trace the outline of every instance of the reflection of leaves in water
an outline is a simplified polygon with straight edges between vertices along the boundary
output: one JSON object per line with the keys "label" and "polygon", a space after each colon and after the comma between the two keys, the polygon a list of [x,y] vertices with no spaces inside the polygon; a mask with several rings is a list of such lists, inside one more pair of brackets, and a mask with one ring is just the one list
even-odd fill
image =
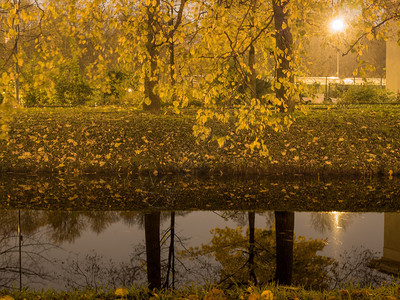
{"label": "reflection of leaves in water", "polygon": [[[91,288],[95,289],[106,286],[109,287],[115,287],[137,285],[147,285],[146,262],[146,250],[144,244],[138,244],[132,251],[129,261],[119,262],[119,263],[112,260],[105,260],[104,257],[94,251],[82,258],[77,255],[63,264],[62,276],[65,282],[67,288]],[[191,282],[195,283],[206,282],[205,277],[198,277],[205,274],[201,272],[197,273],[197,268],[199,265],[184,260],[178,254],[175,273],[175,278],[176,286],[183,286]],[[162,281],[164,283],[168,260],[167,258],[168,250],[167,252],[168,245],[164,243],[161,252],[161,267]],[[177,252],[181,252],[185,248],[184,239],[178,238],[175,247]],[[214,274],[208,274],[209,277]]]}
{"label": "reflection of leaves in water", "polygon": [[[219,215],[226,220],[230,220],[236,222],[238,226],[243,226],[243,227],[248,225],[248,212],[244,211],[224,211]],[[271,227],[274,223],[274,212],[272,211],[266,211],[268,212],[263,212],[261,213],[257,212],[256,215],[259,216],[265,216],[266,220],[266,227]]]}
{"label": "reflection of leaves in water", "polygon": [[107,210],[111,208],[115,210],[149,210],[153,208],[161,208],[171,210],[190,210],[195,209],[218,210],[234,209],[239,210],[257,210],[262,209],[300,211],[316,211],[321,209],[321,201],[325,210],[346,211],[396,210],[398,208],[399,184],[400,178],[382,181],[375,178],[370,179],[360,178],[329,178],[318,180],[312,177],[265,177],[261,178],[247,177],[240,178],[180,176],[161,177],[125,177],[111,176],[107,177],[93,176],[46,177],[20,176],[10,176],[0,176],[0,206],[4,208],[26,208],[60,210],[66,209],[81,210]]}
{"label": "reflection of leaves in water", "polygon": [[341,228],[345,229],[353,223],[353,219],[357,214],[353,213],[333,212],[315,212],[311,214],[311,223],[315,229],[321,233],[326,233],[327,231],[331,231],[337,228]]}
{"label": "reflection of leaves in water", "polygon": [[59,243],[66,241],[68,242],[72,242],[81,235],[81,232],[86,229],[86,225],[84,221],[80,217],[81,214],[79,212],[59,211],[55,211],[48,214],[48,219],[49,225],[52,230],[51,237],[54,242]]}
{"label": "reflection of leaves in water", "polygon": [[[235,229],[226,227],[225,229],[217,228],[213,229],[213,237],[210,244],[203,245],[198,249],[191,249],[191,256],[194,258],[199,257],[209,257],[213,256],[220,264],[219,275],[221,280],[228,278],[237,283],[247,283],[249,279],[248,258],[249,241],[248,232],[244,235],[241,226]],[[307,239],[303,237],[297,237],[294,242],[294,247],[293,284],[297,284],[312,288],[321,288],[326,286],[328,267],[334,260],[315,254],[323,249],[325,245],[325,241],[316,239]],[[270,281],[274,278],[276,257],[275,250],[275,230],[261,229],[255,228],[255,273],[260,283],[265,283]]]}
{"label": "reflection of leaves in water", "polygon": [[66,284],[66,288],[78,288],[83,289],[88,288],[97,289],[104,286],[112,287],[123,286],[129,286],[133,284],[141,284],[145,285],[145,274],[143,271],[143,266],[140,261],[133,257],[129,262],[118,264],[111,260],[105,262],[103,257],[94,252],[86,255],[84,259],[80,259],[77,255],[75,260],[68,260],[63,269],[64,277]]}
{"label": "reflection of leaves in water", "polygon": [[5,235],[1,235],[0,242],[0,288],[5,288],[9,289],[14,288],[19,285],[19,272],[21,271],[22,275],[22,280],[23,286],[28,286],[35,283],[53,279],[52,275],[45,267],[46,264],[52,264],[52,262],[48,256],[48,251],[56,247],[55,246],[44,241],[45,232],[41,231],[31,233],[23,234],[23,238],[21,248],[22,263],[21,270],[19,269],[19,252],[17,230],[17,222],[16,221],[14,230]]}
{"label": "reflection of leaves in water", "polygon": [[[77,288],[90,287],[95,289],[101,286],[115,287],[120,286],[127,286],[133,284],[142,285],[146,285],[146,250],[144,244],[138,244],[133,250],[129,261],[118,263],[111,260],[105,262],[102,256],[94,252],[81,259],[77,254],[76,259],[70,259],[64,268],[64,279],[67,283],[67,287],[72,288]],[[169,227],[165,231],[161,232],[161,272],[162,276],[166,277],[169,262],[168,255],[168,249],[170,246],[167,241],[171,239],[171,231]],[[176,267],[174,270],[175,281],[177,285],[186,284],[191,278],[187,273],[188,269],[186,263],[178,257],[176,259]],[[141,222],[145,213],[139,213],[121,212],[124,222],[133,225]],[[177,253],[185,248],[186,239],[175,234],[175,242],[173,247]],[[164,213],[164,219],[166,220],[167,216],[171,217],[172,213]],[[184,211],[181,215],[187,214]],[[166,279],[162,277],[162,282]]]}
{"label": "reflection of leaves in water", "polygon": [[[55,243],[72,242],[79,237],[85,231],[90,227],[95,233],[100,233],[112,224],[121,220],[128,225],[142,224],[144,213],[138,212],[83,211],[28,211],[21,212],[21,221],[23,232],[26,236],[41,232]],[[129,281],[132,276],[132,271],[135,270],[137,263],[144,270],[145,263],[144,250],[143,244],[141,249],[134,249],[132,257],[132,261],[119,265],[119,271],[115,270],[114,275],[104,283],[117,282],[120,284],[125,280]],[[0,211],[0,235],[2,243],[9,238],[11,232],[16,233],[18,218],[18,211],[3,211]],[[82,269],[86,263],[93,267],[101,262],[94,256],[86,258],[87,262],[74,263],[77,269],[68,271],[85,278],[99,277],[95,268],[92,269],[88,266]],[[178,271],[186,268],[185,263],[177,258],[177,265],[176,280],[182,282],[187,280],[185,271]],[[163,239],[163,270],[167,269],[167,251],[169,234],[166,232]],[[182,237],[176,236],[176,252],[185,248],[185,241]],[[163,212],[162,219],[166,222],[170,217],[170,212]],[[183,216],[189,212],[180,212],[175,215]],[[13,266],[18,264],[13,262]],[[113,269],[108,265],[108,269]],[[95,283],[88,281],[92,285]],[[6,261],[12,261],[7,258]],[[47,255],[43,252],[43,256]]]}
{"label": "reflection of leaves in water", "polygon": [[377,287],[383,283],[391,280],[391,277],[380,272],[368,266],[372,260],[377,258],[379,252],[374,252],[369,249],[365,249],[361,248],[354,248],[350,251],[345,251],[341,254],[340,263],[335,261],[330,271],[331,280],[330,287],[333,288],[343,288],[351,282],[362,287]]}
{"label": "reflection of leaves in water", "polygon": [[[140,227],[138,228],[144,228],[144,218],[145,212],[137,211],[123,211],[119,213],[119,219],[123,221],[126,225],[130,226],[134,226],[136,225]],[[162,224],[168,221],[170,217],[170,212],[164,211],[163,211],[160,218],[161,224]],[[176,212],[177,217],[178,216],[184,216],[190,213],[189,211],[184,212],[184,211],[180,212]]]}
{"label": "reflection of leaves in water", "polygon": [[351,282],[360,286],[361,287],[377,287],[383,283],[391,280],[391,277],[376,270],[368,266],[372,260],[377,258],[379,252],[374,252],[369,249],[360,248],[354,248],[350,251],[344,251],[341,255],[340,261],[343,263],[336,262],[332,266],[330,274],[332,279],[330,286],[333,288],[342,288]]}

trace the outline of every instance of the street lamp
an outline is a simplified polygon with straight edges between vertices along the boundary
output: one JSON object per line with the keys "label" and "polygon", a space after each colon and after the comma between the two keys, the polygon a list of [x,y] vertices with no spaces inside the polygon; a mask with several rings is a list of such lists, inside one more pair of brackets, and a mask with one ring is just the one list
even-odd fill
{"label": "street lamp", "polygon": [[330,25],[331,29],[335,32],[339,32],[343,31],[345,27],[345,24],[343,20],[344,19],[338,18],[332,21]]}
{"label": "street lamp", "polygon": [[[343,31],[345,27],[345,23],[344,23],[343,19],[339,18],[335,18],[330,24],[330,26],[331,30],[335,33],[339,33]],[[339,78],[339,64],[340,54],[339,47],[337,47],[337,68],[336,77]]]}

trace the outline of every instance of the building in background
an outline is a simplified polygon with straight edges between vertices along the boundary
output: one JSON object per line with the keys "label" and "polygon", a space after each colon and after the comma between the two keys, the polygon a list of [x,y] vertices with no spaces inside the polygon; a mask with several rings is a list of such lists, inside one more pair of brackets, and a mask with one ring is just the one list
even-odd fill
{"label": "building in background", "polygon": [[396,93],[400,93],[400,46],[398,43],[398,36],[393,25],[392,27],[392,31],[386,45],[386,85],[387,89],[392,91]]}

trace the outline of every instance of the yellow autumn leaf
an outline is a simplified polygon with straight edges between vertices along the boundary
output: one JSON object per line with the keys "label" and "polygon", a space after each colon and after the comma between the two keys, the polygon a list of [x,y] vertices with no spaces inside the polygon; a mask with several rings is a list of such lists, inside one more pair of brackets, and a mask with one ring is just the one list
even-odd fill
{"label": "yellow autumn leaf", "polygon": [[226,138],[225,137],[221,137],[217,139],[218,144],[220,148],[223,147],[224,143],[225,145]]}
{"label": "yellow autumn leaf", "polygon": [[259,295],[257,294],[250,294],[247,299],[248,300],[259,300]]}
{"label": "yellow autumn leaf", "polygon": [[211,74],[208,74],[205,78],[206,81],[208,82],[212,82],[214,78],[213,77]]}
{"label": "yellow autumn leaf", "polygon": [[261,299],[264,300],[273,300],[273,295],[272,291],[268,290],[266,290],[262,292],[261,295]]}
{"label": "yellow autumn leaf", "polygon": [[144,102],[146,105],[150,105],[151,103],[151,101],[147,96],[144,101]]}
{"label": "yellow autumn leaf", "polygon": [[72,139],[68,139],[67,142],[71,144],[73,144],[73,146],[77,146],[79,144],[77,142]]}
{"label": "yellow autumn leaf", "polygon": [[30,152],[25,152],[20,156],[17,158],[22,159],[27,159],[31,157],[32,156]]}
{"label": "yellow autumn leaf", "polygon": [[366,36],[369,41],[373,40],[374,38],[374,36],[370,31]]}
{"label": "yellow autumn leaf", "polygon": [[124,297],[128,295],[129,293],[129,291],[125,288],[117,288],[115,292],[115,295],[120,297]]}

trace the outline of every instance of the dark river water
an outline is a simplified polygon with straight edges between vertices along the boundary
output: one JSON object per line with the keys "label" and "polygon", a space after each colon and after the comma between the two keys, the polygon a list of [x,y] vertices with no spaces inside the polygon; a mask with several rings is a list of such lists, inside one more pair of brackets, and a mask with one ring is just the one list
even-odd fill
{"label": "dark river water", "polygon": [[[249,280],[250,268],[248,261],[249,253],[249,219],[254,219],[254,268],[257,282],[264,282],[275,279],[277,269],[275,213],[270,211],[253,213],[238,211],[188,211],[152,213],[125,211],[87,212],[65,211],[4,210],[0,212],[1,232],[0,287],[19,287],[21,279],[22,286],[36,289],[47,288],[63,289],[88,286],[92,287],[132,285],[145,285],[152,281],[148,276],[147,258],[156,265],[162,285],[178,287],[192,283],[202,284],[223,282],[228,285],[234,282]],[[293,283],[302,284],[315,288],[327,288],[340,287],[351,282],[363,285],[376,285],[393,279],[382,271],[397,273],[395,266],[400,260],[400,214],[396,213],[307,212],[285,213],[294,218],[292,278]],[[157,255],[146,253],[146,243],[154,234],[160,236],[161,246]],[[171,239],[171,220],[174,228],[174,239]],[[18,228],[21,228],[21,248],[19,242]],[[172,244],[174,255],[169,257]]]}
{"label": "dark river water", "polygon": [[12,175],[0,176],[0,288],[52,288],[56,289],[114,287],[137,285],[153,288],[177,288],[187,285],[217,283],[226,288],[238,284],[277,282],[317,289],[341,288],[349,283],[364,286],[374,286],[397,279],[400,268],[400,178],[368,177],[326,178],[318,176],[268,177],[235,177],[153,176],[133,178],[127,177],[48,177]]}

